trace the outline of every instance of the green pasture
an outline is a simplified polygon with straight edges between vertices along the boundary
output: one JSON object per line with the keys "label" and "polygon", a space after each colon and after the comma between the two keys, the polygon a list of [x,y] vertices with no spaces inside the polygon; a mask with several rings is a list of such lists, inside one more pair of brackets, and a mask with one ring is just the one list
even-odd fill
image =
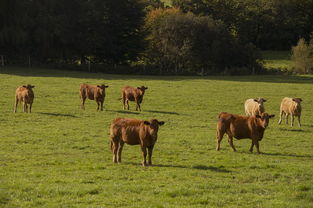
{"label": "green pasture", "polygon": [[262,51],[262,57],[264,60],[264,67],[267,69],[281,70],[285,70],[290,71],[294,65],[293,61],[291,59],[291,51]]}
{"label": "green pasture", "polygon": [[[35,208],[48,207],[134,207],[222,207],[299,208],[313,207],[313,90],[313,76],[234,76],[186,77],[113,75],[97,73],[88,73],[40,69],[0,68],[1,91],[0,106],[0,207],[10,208],[23,207]],[[268,100],[265,104],[266,111],[277,116],[271,122],[260,145],[260,149],[263,154],[249,153],[250,140],[235,140],[234,144],[239,152],[232,152],[225,135],[219,153],[215,149],[215,132],[218,113],[224,111],[239,114],[244,114],[243,104],[246,98],[263,97]],[[112,120],[117,117],[125,117],[143,119],[155,118],[165,121],[165,125],[160,127],[158,141],[155,147],[152,160],[154,165],[150,167],[141,167],[142,158],[140,147],[125,145],[121,164],[113,164],[111,152],[109,148],[109,127]],[[302,127],[285,125],[278,125],[280,100],[286,96],[303,98]],[[95,101],[86,100],[86,111],[80,110],[79,91],[79,83],[99,84],[104,83],[109,85],[105,102],[105,111],[96,111]],[[135,103],[130,103],[130,111],[122,110],[120,90],[124,85],[139,86],[143,85],[148,86],[142,105],[142,112],[135,112]],[[22,113],[20,105],[17,113],[13,114],[14,95],[16,87],[29,83],[34,85],[35,99],[32,114]]]}

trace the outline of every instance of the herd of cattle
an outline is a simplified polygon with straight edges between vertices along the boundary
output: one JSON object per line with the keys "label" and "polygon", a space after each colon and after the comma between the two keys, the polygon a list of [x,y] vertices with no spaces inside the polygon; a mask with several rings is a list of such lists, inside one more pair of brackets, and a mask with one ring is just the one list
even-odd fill
{"label": "herd of cattle", "polygon": [[[264,132],[269,123],[269,119],[275,117],[265,112],[264,103],[267,101],[263,98],[256,99],[247,99],[244,105],[246,116],[221,112],[218,116],[216,135],[217,145],[215,150],[220,150],[220,144],[225,132],[228,136],[228,141],[233,150],[236,151],[233,142],[233,137],[237,139],[243,139],[248,138],[252,140],[250,151],[252,153],[254,145],[259,154],[259,141],[263,139]],[[125,118],[115,118],[112,123],[110,129],[111,145],[111,149],[113,153],[113,163],[121,162],[121,155],[124,143],[131,145],[140,145],[143,156],[143,166],[152,165],[151,157],[154,146],[157,140],[158,127],[164,124],[164,121],[158,121],[156,118],[149,121]],[[110,86],[104,85],[98,85],[80,84],[80,90],[81,108],[85,110],[84,105],[86,99],[95,100],[97,104],[97,110],[103,110],[103,105],[105,97],[105,89]],[[281,124],[283,116],[288,124],[288,116],[291,115],[291,127],[294,123],[294,117],[297,116],[299,126],[301,126],[300,120],[301,114],[301,98],[290,98],[284,97],[280,106],[280,118],[278,123]],[[142,111],[140,105],[142,102],[145,92],[148,88],[144,86],[134,88],[126,85],[122,90],[123,109],[125,110],[125,105],[129,111],[129,101],[134,101],[136,104],[136,110]],[[23,103],[23,112],[31,112],[34,96],[33,88],[36,87],[29,84],[16,88],[14,111],[16,113],[18,102]],[[148,149],[148,164],[146,159]]]}

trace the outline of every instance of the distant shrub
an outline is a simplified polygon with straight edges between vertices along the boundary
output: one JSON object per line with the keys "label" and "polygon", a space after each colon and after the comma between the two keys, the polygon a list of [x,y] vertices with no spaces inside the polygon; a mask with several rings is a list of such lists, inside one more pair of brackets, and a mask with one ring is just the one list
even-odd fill
{"label": "distant shrub", "polygon": [[153,65],[160,70],[160,74],[218,74],[222,73],[227,74],[244,74],[257,73],[260,69],[258,62],[260,55],[255,47],[251,44],[241,45],[231,33],[227,29],[224,23],[207,16],[197,16],[191,13],[182,13],[178,8],[171,8],[169,9],[157,9],[150,12],[145,19],[145,27],[147,34],[146,38],[147,44],[145,56],[145,63],[148,65]]}
{"label": "distant shrub", "polygon": [[294,70],[299,73],[304,74],[313,74],[313,41],[312,37],[309,43],[308,43],[302,38],[298,40],[297,46],[292,47],[292,59],[294,62]]}

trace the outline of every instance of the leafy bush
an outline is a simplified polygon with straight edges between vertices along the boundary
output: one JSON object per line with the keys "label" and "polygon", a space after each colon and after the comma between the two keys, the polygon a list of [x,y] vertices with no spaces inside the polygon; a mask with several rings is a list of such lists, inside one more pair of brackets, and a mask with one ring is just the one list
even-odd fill
{"label": "leafy bush", "polygon": [[227,73],[231,73],[232,68],[236,68],[236,72],[240,68],[245,68],[244,74],[253,72],[257,72],[258,60],[259,54],[256,49],[251,43],[244,46],[240,45],[236,39],[230,33],[223,22],[214,20],[210,17],[206,16],[197,16],[191,13],[182,13],[179,9],[173,8],[170,9],[157,9],[150,12],[147,16],[145,22],[145,28],[147,33],[146,61],[146,65],[153,65],[159,68],[161,74],[206,74]]}
{"label": "leafy bush", "polygon": [[292,59],[294,62],[295,67],[294,68],[296,72],[304,74],[312,74],[313,72],[313,40],[312,38],[308,44],[302,37],[301,39],[299,39],[297,46],[292,47]]}

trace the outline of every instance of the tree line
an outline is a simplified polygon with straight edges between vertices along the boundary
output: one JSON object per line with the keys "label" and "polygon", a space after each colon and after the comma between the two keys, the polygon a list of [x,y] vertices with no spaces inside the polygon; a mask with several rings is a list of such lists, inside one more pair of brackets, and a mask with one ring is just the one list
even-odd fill
{"label": "tree line", "polygon": [[262,71],[260,49],[283,50],[289,50],[301,38],[308,40],[313,29],[313,0],[209,0],[172,0],[172,7],[167,9],[160,0],[22,0],[1,0],[0,5],[0,55],[4,56],[7,64],[24,64],[28,61],[35,65],[74,66],[81,66],[85,67],[87,63],[100,66],[99,71],[106,71],[109,67],[112,73],[124,73],[126,68],[128,73],[186,74],[208,74],[227,73],[236,74],[257,73]]}

